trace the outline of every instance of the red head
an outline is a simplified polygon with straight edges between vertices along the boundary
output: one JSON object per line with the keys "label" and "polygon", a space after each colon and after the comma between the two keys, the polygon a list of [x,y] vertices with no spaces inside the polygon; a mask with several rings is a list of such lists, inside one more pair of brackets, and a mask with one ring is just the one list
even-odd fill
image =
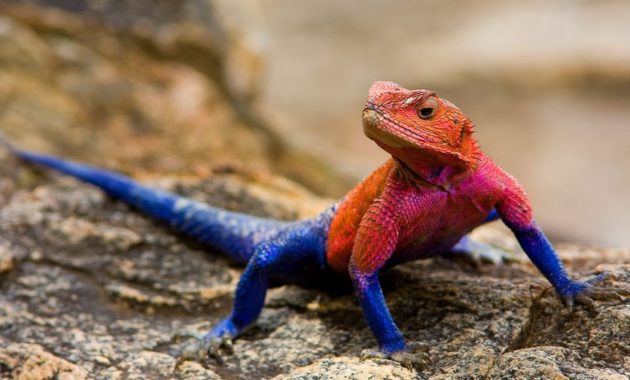
{"label": "red head", "polygon": [[474,168],[478,159],[478,149],[473,135],[473,123],[455,106],[446,100],[439,98],[434,92],[427,90],[407,90],[392,82],[375,82],[369,90],[368,100],[363,112],[363,125],[366,136],[373,140],[380,146],[420,175],[439,167],[449,167],[465,169]]}

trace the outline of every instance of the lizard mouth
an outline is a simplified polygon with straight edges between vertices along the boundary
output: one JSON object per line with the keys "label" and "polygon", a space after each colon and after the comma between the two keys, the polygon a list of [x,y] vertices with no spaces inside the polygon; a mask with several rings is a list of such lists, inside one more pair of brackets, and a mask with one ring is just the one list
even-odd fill
{"label": "lizard mouth", "polygon": [[369,138],[377,142],[381,142],[392,147],[401,147],[405,145],[404,142],[394,136],[390,133],[383,130],[381,124],[383,121],[383,117],[377,110],[367,108],[363,110],[362,121],[364,134]]}

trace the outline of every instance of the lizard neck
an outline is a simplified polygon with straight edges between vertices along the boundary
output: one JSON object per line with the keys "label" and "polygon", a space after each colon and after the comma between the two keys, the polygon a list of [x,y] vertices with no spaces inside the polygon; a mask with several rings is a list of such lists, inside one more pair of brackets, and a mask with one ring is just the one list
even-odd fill
{"label": "lizard neck", "polygon": [[447,190],[454,185],[466,178],[475,171],[481,158],[481,153],[472,155],[471,161],[465,163],[461,162],[451,162],[439,159],[434,155],[426,154],[421,151],[416,151],[411,154],[403,152],[407,154],[394,155],[393,157],[397,164],[397,168],[401,178],[418,184],[429,185]]}

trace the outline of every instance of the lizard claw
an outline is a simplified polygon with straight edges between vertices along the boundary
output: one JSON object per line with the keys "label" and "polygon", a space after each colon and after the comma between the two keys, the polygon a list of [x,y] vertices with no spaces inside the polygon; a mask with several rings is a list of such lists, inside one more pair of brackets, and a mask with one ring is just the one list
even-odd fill
{"label": "lizard claw", "polygon": [[203,361],[209,357],[216,359],[219,363],[223,362],[221,353],[233,354],[233,344],[232,340],[237,334],[237,330],[233,323],[229,320],[223,320],[209,332],[200,339],[196,339],[184,346],[180,352],[178,363],[189,360]]}
{"label": "lizard claw", "polygon": [[375,359],[389,359],[389,354],[384,353],[380,351],[372,349],[365,349],[361,351],[360,357],[362,360]]}
{"label": "lizard claw", "polygon": [[384,352],[371,349],[366,349],[361,352],[361,359],[364,360],[370,359],[383,360],[389,360],[394,361],[409,369],[413,369],[420,370],[425,369],[430,361],[428,353],[429,348],[416,343],[410,343],[405,349],[389,353]]}
{"label": "lizard claw", "polygon": [[607,287],[595,285],[608,277],[610,273],[604,272],[589,280],[585,281],[573,281],[569,286],[562,290],[561,296],[565,304],[573,311],[575,302],[582,304],[592,311],[596,311],[594,300],[606,301],[615,300],[623,302],[625,296],[630,296],[630,288],[626,287]]}

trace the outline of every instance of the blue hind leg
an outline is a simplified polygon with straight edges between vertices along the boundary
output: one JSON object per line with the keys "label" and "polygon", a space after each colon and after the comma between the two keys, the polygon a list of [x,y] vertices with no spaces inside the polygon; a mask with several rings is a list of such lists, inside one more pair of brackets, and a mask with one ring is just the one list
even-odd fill
{"label": "blue hind leg", "polygon": [[202,358],[209,354],[216,356],[222,346],[238,336],[257,319],[262,310],[269,285],[270,278],[278,279],[290,282],[302,280],[306,277],[321,278],[326,270],[325,259],[325,243],[332,211],[328,210],[315,219],[295,223],[257,246],[242,275],[237,286],[233,307],[229,316],[221,321],[210,331],[199,340],[194,341],[183,349],[181,355],[182,359],[193,358]]}
{"label": "blue hind leg", "polygon": [[[466,235],[460,239],[456,245],[451,248],[449,252],[457,256],[464,257],[475,265],[485,262],[496,264],[513,260],[509,253],[502,250],[491,245],[474,240],[468,235]],[[499,215],[495,209],[493,209],[482,223],[482,225],[499,219]]]}

